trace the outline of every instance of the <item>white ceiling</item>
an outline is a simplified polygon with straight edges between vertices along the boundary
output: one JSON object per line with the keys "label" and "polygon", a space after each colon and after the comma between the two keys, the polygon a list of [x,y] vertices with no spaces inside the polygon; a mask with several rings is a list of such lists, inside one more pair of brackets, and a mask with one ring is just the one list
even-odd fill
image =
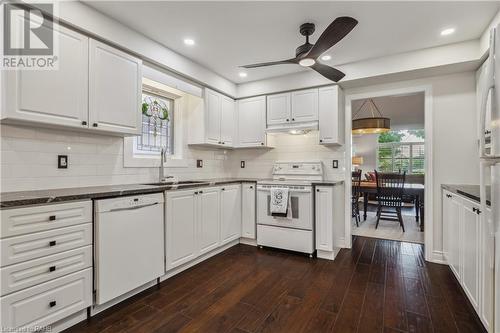
{"label": "white ceiling", "polygon": [[[424,93],[416,93],[412,94],[395,96],[388,96],[372,98],[375,104],[384,117],[390,118],[391,123],[391,129],[423,129],[425,124],[424,120],[425,106],[425,97]],[[357,112],[365,100],[356,100],[352,102],[352,107],[353,119],[356,112]],[[371,116],[369,105],[365,105],[356,118],[363,116]]]}
{"label": "white ceiling", "polygon": [[[346,38],[326,53],[333,55],[328,64],[342,64],[360,60],[479,38],[500,7],[500,1],[436,2],[405,1],[401,2],[304,2],[208,2],[132,1],[83,1],[87,4],[173,50],[195,61],[234,82],[240,83],[293,73],[304,69],[296,65],[284,65],[246,70],[249,76],[243,79],[237,75],[242,70],[237,66],[258,62],[286,59],[295,56],[295,48],[305,41],[299,33],[299,25],[305,22],[316,23],[316,32],[311,38],[312,44],[335,17],[347,15],[357,19],[360,23]],[[456,28],[456,34],[444,37],[440,36],[440,30],[450,27]],[[189,48],[182,42],[186,38],[192,38],[197,43]]]}

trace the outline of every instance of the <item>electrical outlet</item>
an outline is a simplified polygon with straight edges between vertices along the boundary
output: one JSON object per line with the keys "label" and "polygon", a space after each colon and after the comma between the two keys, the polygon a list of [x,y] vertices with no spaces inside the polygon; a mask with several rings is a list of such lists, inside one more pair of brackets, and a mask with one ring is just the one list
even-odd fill
{"label": "electrical outlet", "polygon": [[240,167],[243,168],[245,168],[245,161],[241,161],[240,163]]}
{"label": "electrical outlet", "polygon": [[197,160],[196,164],[197,168],[202,168],[203,166],[203,160]]}
{"label": "electrical outlet", "polygon": [[338,160],[333,160],[332,163],[332,168],[337,169],[338,167]]}
{"label": "electrical outlet", "polygon": [[67,169],[69,161],[68,160],[68,156],[66,155],[58,155],[58,168],[61,169]]}

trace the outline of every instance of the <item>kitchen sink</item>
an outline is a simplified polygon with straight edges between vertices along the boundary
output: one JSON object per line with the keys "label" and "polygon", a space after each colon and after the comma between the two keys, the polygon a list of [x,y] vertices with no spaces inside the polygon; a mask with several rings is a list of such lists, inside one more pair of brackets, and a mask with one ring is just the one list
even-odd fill
{"label": "kitchen sink", "polygon": [[207,182],[199,181],[168,181],[166,182],[159,182],[143,184],[144,185],[162,186],[169,185],[181,185],[198,184],[202,184]]}

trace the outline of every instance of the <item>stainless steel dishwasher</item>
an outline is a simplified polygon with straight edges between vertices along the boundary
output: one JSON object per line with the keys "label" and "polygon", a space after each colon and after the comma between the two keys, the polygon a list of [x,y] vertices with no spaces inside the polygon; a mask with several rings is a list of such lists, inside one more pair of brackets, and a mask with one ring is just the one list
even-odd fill
{"label": "stainless steel dishwasher", "polygon": [[158,278],[165,273],[164,262],[164,197],[162,193],[121,197],[108,199],[97,200],[95,206],[95,271],[96,303],[100,305]]}

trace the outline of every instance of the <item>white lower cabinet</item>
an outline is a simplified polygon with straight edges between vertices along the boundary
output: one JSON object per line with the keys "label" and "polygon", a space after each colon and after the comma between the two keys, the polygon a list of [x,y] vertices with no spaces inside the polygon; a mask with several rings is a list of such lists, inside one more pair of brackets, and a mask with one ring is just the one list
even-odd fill
{"label": "white lower cabinet", "polygon": [[191,261],[204,254],[241,237],[241,184],[218,187],[210,187],[187,190],[166,191],[166,267],[167,271]]}
{"label": "white lower cabinet", "polygon": [[199,198],[198,199],[198,207],[197,212],[199,212],[199,254],[204,254],[218,247],[220,243],[220,198],[220,188],[206,188],[198,191]]}
{"label": "white lower cabinet", "polygon": [[221,246],[241,237],[241,184],[225,186],[221,188]]}
{"label": "white lower cabinet", "polygon": [[316,229],[316,250],[333,251],[333,187],[323,187],[317,186],[315,194],[315,205],[316,219],[315,223]]}
{"label": "white lower cabinet", "polygon": [[242,205],[241,209],[242,229],[242,237],[250,239],[256,239],[256,193],[255,184],[243,183],[242,186]]}
{"label": "white lower cabinet", "polygon": [[197,250],[197,221],[198,205],[195,190],[186,190],[182,191],[177,191],[167,192],[166,215],[166,226],[165,230],[166,236],[166,266],[167,270],[178,266],[194,259],[198,255]]}
{"label": "white lower cabinet", "polygon": [[466,198],[443,189],[442,201],[443,241],[443,251],[444,257],[457,279],[460,283],[472,305],[478,314],[481,320],[488,331],[492,330],[493,310],[494,239],[490,232],[488,223],[481,223],[481,214],[486,214],[489,219],[492,211],[480,212],[480,205]]}

